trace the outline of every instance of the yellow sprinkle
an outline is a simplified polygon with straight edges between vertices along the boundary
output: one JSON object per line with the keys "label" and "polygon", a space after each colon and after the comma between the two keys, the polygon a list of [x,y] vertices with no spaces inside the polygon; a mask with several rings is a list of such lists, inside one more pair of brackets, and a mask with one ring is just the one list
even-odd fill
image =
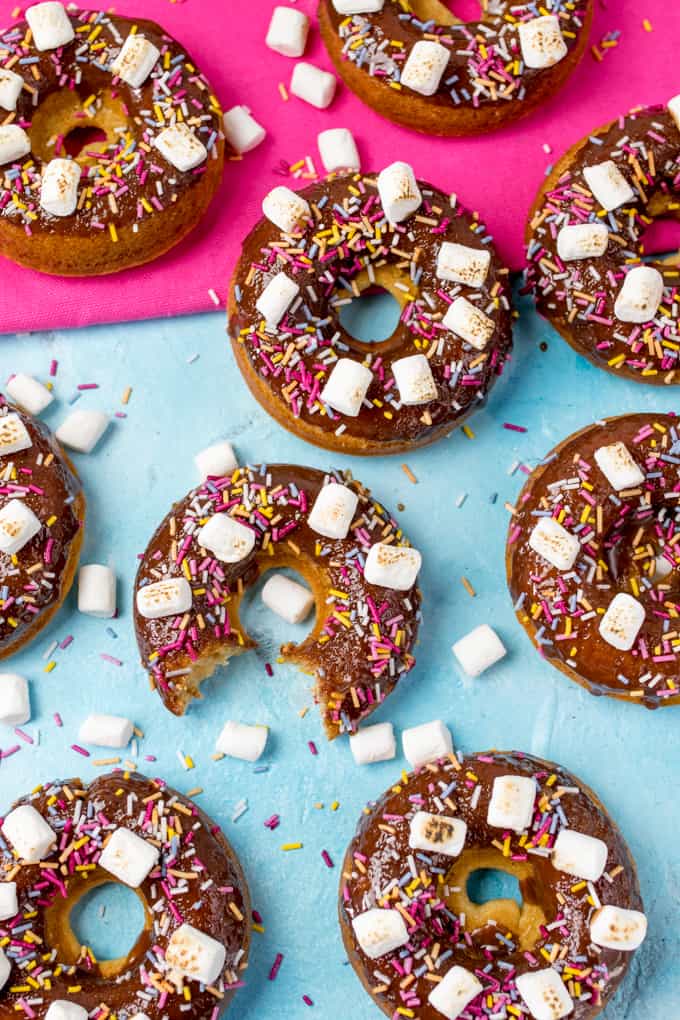
{"label": "yellow sprinkle", "polygon": [[300,842],[296,842],[298,843],[293,843],[285,844],[281,846],[281,850],[287,852],[301,849],[304,845]]}
{"label": "yellow sprinkle", "polygon": [[44,669],[44,672],[49,673],[53,671],[57,664],[55,660],[50,660],[52,661],[48,662]]}
{"label": "yellow sprinkle", "polygon": [[112,242],[117,244],[118,240],[118,236],[115,224],[109,222],[109,230]]}
{"label": "yellow sprinkle", "polygon": [[462,426],[462,430],[468,439],[474,439],[475,435],[473,431],[466,425]]}
{"label": "yellow sprinkle", "polygon": [[417,479],[407,464],[403,463],[401,466],[403,471],[409,480],[413,484],[417,484]]}
{"label": "yellow sprinkle", "polygon": [[278,90],[282,99],[285,101],[288,101],[289,97],[286,87],[282,81],[278,85]]}

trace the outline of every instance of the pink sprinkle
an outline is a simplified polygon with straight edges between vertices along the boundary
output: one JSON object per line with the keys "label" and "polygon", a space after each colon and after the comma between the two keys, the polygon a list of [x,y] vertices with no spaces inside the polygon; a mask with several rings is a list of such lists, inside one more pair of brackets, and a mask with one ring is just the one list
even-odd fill
{"label": "pink sprinkle", "polygon": [[93,383],[86,384],[78,384],[77,389],[81,391],[97,389],[99,388],[99,384]]}
{"label": "pink sprinkle", "polygon": [[276,978],[280,969],[283,959],[284,959],[283,954],[277,953],[274,963],[270,971],[269,976],[269,981],[274,981]]}
{"label": "pink sprinkle", "polygon": [[308,746],[312,754],[312,755],[317,756],[318,754],[318,750],[314,742],[312,741],[308,741]]}
{"label": "pink sprinkle", "polygon": [[58,360],[52,360],[50,365],[49,374],[51,377],[55,377],[57,373],[58,365]]}
{"label": "pink sprinkle", "polygon": [[72,635],[68,635],[67,637],[63,639],[59,646],[60,650],[65,650],[72,643],[74,639]]}
{"label": "pink sprinkle", "polygon": [[511,423],[506,422],[503,424],[503,428],[513,431],[522,433],[526,433],[528,431],[526,427],[519,426]]}
{"label": "pink sprinkle", "polygon": [[302,1000],[306,1005],[310,1007],[313,1006],[313,1002],[309,996],[305,994],[305,995],[302,996]]}
{"label": "pink sprinkle", "polygon": [[100,656],[103,660],[108,662],[119,667],[123,665],[122,661],[105,653],[100,653]]}
{"label": "pink sprinkle", "polygon": [[267,674],[269,677],[273,677],[273,669],[270,663],[266,662],[268,663],[265,663],[265,670]]}
{"label": "pink sprinkle", "polygon": [[75,744],[71,745],[71,749],[75,751],[85,757],[90,757],[90,753],[86,750],[80,746]]}
{"label": "pink sprinkle", "polygon": [[59,713],[55,713],[54,716],[54,720],[56,724],[59,728],[63,726],[63,722],[61,717]]}
{"label": "pink sprinkle", "polygon": [[328,852],[324,849],[321,854],[322,858],[329,869],[333,868],[334,866],[333,862]]}
{"label": "pink sprinkle", "polygon": [[14,732],[18,737],[27,743],[33,745],[34,741],[32,737],[19,728],[15,728]]}

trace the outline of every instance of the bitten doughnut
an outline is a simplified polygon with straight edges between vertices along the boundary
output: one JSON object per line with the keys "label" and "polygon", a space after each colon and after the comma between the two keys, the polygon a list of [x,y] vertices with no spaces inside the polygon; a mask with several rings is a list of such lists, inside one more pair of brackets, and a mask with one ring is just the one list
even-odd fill
{"label": "bitten doughnut", "polygon": [[[235,358],[253,395],[279,423],[303,439],[334,451],[365,455],[404,452],[446,436],[482,403],[510,353],[512,341],[508,271],[502,267],[485,226],[453,197],[417,180],[410,165],[397,161],[374,178],[357,174],[332,177],[296,193],[282,185],[264,197],[263,218],[247,238],[232,280],[229,302],[229,329]],[[341,325],[340,307],[375,287],[390,291],[403,310],[394,334],[380,343],[366,343],[352,337]]]}
{"label": "bitten doughnut", "polygon": [[[349,960],[367,991],[386,1015],[428,1020],[511,1017],[515,1020],[593,1020],[611,999],[646,931],[635,865],[618,828],[594,793],[562,767],[521,753],[494,751],[465,757],[451,755],[406,776],[366,810],[344,860],[339,899],[340,926]],[[468,893],[468,881],[478,870],[502,870],[518,879],[522,902],[500,898],[479,905]]]}
{"label": "bitten doughnut", "polygon": [[[86,1020],[89,1016],[115,1016],[150,1020],[218,1017],[241,985],[248,958],[250,938],[250,906],[248,888],[237,856],[217,826],[191,801],[162,783],[137,774],[114,773],[95,779],[89,786],[78,779],[49,783],[21,800],[2,820],[0,846],[0,1013],[4,1016],[24,1015],[36,1020]],[[123,884],[134,890],[144,909],[144,928],[127,956],[99,963],[89,947],[80,944],[68,920],[74,907],[90,890],[108,883]]]}
{"label": "bitten doughnut", "polygon": [[680,275],[672,260],[643,262],[645,232],[656,217],[676,217],[680,191],[680,95],[667,105],[638,109],[599,129],[572,147],[547,176],[533,207],[527,230],[528,280],[534,291],[538,310],[574,349],[600,368],[636,381],[658,385],[680,383],[680,338],[677,294]]}
{"label": "bitten doughnut", "polygon": [[[66,10],[61,3],[47,2],[28,7],[25,20],[0,33],[0,252],[15,262],[46,273],[69,276],[89,276],[116,272],[155,259],[181,240],[200,221],[221,180],[224,152],[220,106],[209,85],[183,47],[156,24],[144,19],[129,19],[98,11]],[[100,141],[91,137],[94,130],[106,136]]]}
{"label": "bitten doughnut", "polygon": [[594,5],[592,0],[548,0],[547,4],[515,3],[510,0],[483,0],[480,21],[461,22],[440,0],[319,0],[319,18],[322,37],[339,74],[360,99],[385,118],[426,134],[448,136],[481,134],[512,123],[539,107],[563,86],[585,52]]}
{"label": "bitten doughnut", "polygon": [[12,655],[28,644],[51,620],[66,598],[73,582],[80,556],[86,509],[86,500],[74,468],[48,428],[41,421],[7,402],[0,393],[0,659]]}
{"label": "bitten doughnut", "polygon": [[517,616],[543,657],[594,694],[608,695],[650,708],[680,703],[678,676],[680,649],[678,582],[680,566],[680,439],[678,418],[671,415],[637,414],[602,420],[568,437],[546,456],[528,479],[511,517],[506,556],[508,582]]}
{"label": "bitten doughnut", "polygon": [[238,468],[228,477],[211,476],[173,507],[153,536],[143,556],[135,583],[135,627],[142,661],[166,708],[181,716],[192,699],[201,697],[199,684],[233,656],[256,647],[238,620],[243,593],[267,570],[288,566],[305,576],[315,598],[317,613],[314,629],[300,645],[286,644],[281,656],[316,678],[315,692],[328,738],[356,730],[358,722],[373,712],[414,664],[413,650],[420,622],[420,593],[415,583],[422,561],[417,549],[411,548],[394,518],[349,473],[328,473],[288,464]]}

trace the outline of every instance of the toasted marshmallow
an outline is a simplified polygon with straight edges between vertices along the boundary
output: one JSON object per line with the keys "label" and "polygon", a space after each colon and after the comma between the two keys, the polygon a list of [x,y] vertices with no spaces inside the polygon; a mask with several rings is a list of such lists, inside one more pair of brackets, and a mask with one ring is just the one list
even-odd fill
{"label": "toasted marshmallow", "polygon": [[22,804],[11,811],[6,817],[2,826],[2,832],[5,838],[9,842],[20,859],[30,864],[40,862],[55,845],[57,838],[56,834],[41,815],[32,805]]}
{"label": "toasted marshmallow", "polygon": [[409,848],[455,857],[460,855],[464,846],[467,832],[467,825],[463,820],[447,816],[418,811],[410,822]]}
{"label": "toasted marshmallow", "polygon": [[306,200],[291,189],[283,185],[276,187],[267,194],[262,203],[262,210],[265,217],[283,232],[288,234],[298,230],[304,226],[304,221],[311,217],[311,209]]}
{"label": "toasted marshmallow", "polygon": [[238,466],[238,462],[232,444],[225,440],[214,444],[201,451],[195,456],[194,461],[202,480],[206,480],[211,477],[221,478],[226,477],[231,477]]}
{"label": "toasted marshmallow", "polygon": [[366,558],[364,574],[366,581],[370,584],[399,591],[409,591],[415,583],[422,564],[422,557],[419,551],[413,548],[383,543],[376,543],[370,549]]}
{"label": "toasted marshmallow", "polygon": [[443,242],[438,251],[436,274],[442,280],[462,283],[477,289],[483,285],[487,277],[491,259],[489,250],[469,247],[461,244],[449,242]]}
{"label": "toasted marshmallow", "polygon": [[437,91],[448,65],[451,54],[449,49],[437,42],[428,40],[419,40],[412,47],[402,71],[400,80],[403,87],[425,96],[433,96]]}
{"label": "toasted marshmallow", "polygon": [[452,648],[454,654],[467,676],[476,677],[492,666],[507,654],[506,648],[494,630],[488,624],[482,624],[457,641]]}
{"label": "toasted marshmallow", "polygon": [[432,1007],[449,1020],[456,1020],[471,1002],[475,998],[482,993],[483,987],[481,983],[472,972],[460,966],[454,965],[428,995],[428,1001]]}
{"label": "toasted marshmallow", "polygon": [[449,307],[442,321],[444,326],[459,336],[476,349],[481,350],[485,349],[495,330],[494,321],[477,307],[463,296],[458,296]]}
{"label": "toasted marshmallow", "polygon": [[85,1008],[74,1002],[63,1000],[55,1000],[50,1005],[45,1015],[45,1020],[88,1020],[88,1013]]}
{"label": "toasted marshmallow", "polygon": [[621,442],[616,442],[610,445],[598,448],[594,455],[596,463],[611,485],[617,492],[630,489],[634,489],[644,483],[645,475],[632,456],[625,444]]}
{"label": "toasted marshmallow", "polygon": [[368,13],[376,13],[382,11],[384,6],[385,0],[332,0],[335,10],[342,15],[350,15]]}
{"label": "toasted marshmallow", "polygon": [[635,193],[626,179],[612,160],[607,160],[601,163],[583,168],[584,177],[588,186],[594,197],[604,210],[611,211],[616,209],[635,198]]}
{"label": "toasted marshmallow", "polygon": [[358,417],[362,404],[373,379],[373,374],[366,366],[350,358],[340,358],[334,365],[320,395],[321,401],[340,413],[350,417]]}
{"label": "toasted marshmallow", "polygon": [[608,847],[601,839],[567,828],[562,828],[559,833],[553,847],[552,858],[553,866],[558,870],[590,882],[598,882],[605,870],[608,854]]}
{"label": "toasted marshmallow", "polygon": [[19,726],[29,722],[31,715],[28,682],[22,675],[8,673],[0,673],[0,723],[12,726]]}
{"label": "toasted marshmallow", "polygon": [[71,215],[76,211],[78,200],[78,189],[81,177],[81,166],[73,160],[69,159],[56,158],[49,162],[43,173],[40,197],[40,205],[46,212],[58,217],[66,217]]}
{"label": "toasted marshmallow", "polygon": [[303,12],[290,7],[278,6],[274,8],[265,41],[267,46],[274,51],[282,55],[295,58],[303,55],[306,47],[310,24],[309,19]]}
{"label": "toasted marshmallow", "polygon": [[366,765],[391,760],[396,756],[396,742],[392,723],[386,722],[363,727],[349,737],[350,748],[356,765]]}
{"label": "toasted marshmallow", "polygon": [[[51,404],[54,398],[49,389],[32,377],[18,372],[7,382],[6,391],[13,401],[27,412],[37,416]],[[2,419],[0,419],[0,435],[2,431]],[[2,449],[0,445],[0,455],[2,455]]]}
{"label": "toasted marshmallow", "polygon": [[550,67],[561,61],[569,52],[561,31],[559,20],[555,15],[543,15],[525,22],[521,22],[518,27],[522,57],[526,67],[534,69],[542,69]]}
{"label": "toasted marshmallow", "polygon": [[266,130],[256,121],[247,107],[242,105],[238,105],[225,112],[223,120],[225,137],[230,146],[239,154],[244,154],[250,152],[262,143],[266,137]]}
{"label": "toasted marshmallow", "polygon": [[392,369],[398,389],[400,402],[406,406],[415,406],[428,403],[437,398],[438,390],[431,370],[430,363],[426,356],[422,354],[415,354],[396,360],[392,365]]}
{"label": "toasted marshmallow", "polygon": [[186,977],[207,985],[214,985],[221,976],[226,957],[225,947],[215,939],[188,924],[183,924],[172,933],[166,952],[166,964]]}
{"label": "toasted marshmallow", "polygon": [[27,8],[25,14],[26,20],[31,31],[35,47],[40,51],[53,50],[66,45],[75,38],[75,33],[69,17],[62,3],[49,1],[40,3]]}
{"label": "toasted marshmallow", "polygon": [[134,729],[133,722],[127,718],[108,714],[92,713],[84,720],[79,729],[79,740],[83,743],[103,747],[119,749],[127,747],[133,735]]}
{"label": "toasted marshmallow", "polygon": [[364,954],[370,959],[374,960],[393,952],[408,942],[409,937],[405,922],[401,914],[395,909],[386,909],[372,908],[354,917],[352,923],[355,936]]}
{"label": "toasted marshmallow", "polygon": [[574,1008],[574,1004],[561,977],[553,967],[532,971],[517,976],[516,981],[517,990],[535,1020],[558,1020],[569,1015]]}
{"label": "toasted marshmallow", "polygon": [[[0,68],[0,108],[9,111],[15,111],[18,99],[21,93],[23,86],[23,78],[11,70],[4,68]],[[0,165],[3,161],[2,156],[0,153]]]}
{"label": "toasted marshmallow", "polygon": [[419,768],[427,763],[445,757],[453,752],[453,745],[451,733],[441,720],[435,720],[424,724],[404,730],[402,734],[402,743],[404,755],[413,769]]}
{"label": "toasted marshmallow", "polygon": [[82,613],[104,619],[114,618],[116,611],[116,576],[114,571],[107,565],[91,564],[82,566],[79,572],[78,595],[78,610]]}
{"label": "toasted marshmallow", "polygon": [[263,603],[276,614],[291,624],[297,624],[303,622],[309,615],[315,603],[314,595],[309,589],[282,574],[274,574],[266,582],[262,589],[261,596]]}
{"label": "toasted marshmallow", "polygon": [[290,85],[290,93],[319,109],[326,109],[333,101],[337,85],[337,81],[334,75],[306,62],[299,62],[294,69]]}
{"label": "toasted marshmallow", "polygon": [[520,833],[528,828],[532,820],[537,787],[536,780],[530,777],[506,775],[495,778],[487,814],[487,823],[495,828],[508,829]]}
{"label": "toasted marshmallow", "polygon": [[40,531],[42,526],[40,521],[22,499],[11,499],[0,511],[0,552],[13,556],[22,550]]}
{"label": "toasted marshmallow", "polygon": [[599,631],[604,640],[613,647],[622,651],[629,651],[634,645],[645,618],[645,610],[639,601],[626,593],[619,592],[614,598],[600,621]]}
{"label": "toasted marshmallow", "polygon": [[11,412],[0,417],[0,457],[6,457],[23,451],[32,447],[32,440],[20,416],[15,412]]}
{"label": "toasted marshmallow", "polygon": [[670,114],[678,130],[680,130],[680,95],[677,95],[670,99],[667,105]]}
{"label": "toasted marshmallow", "polygon": [[327,538],[341,540],[347,537],[358,503],[358,495],[353,490],[346,486],[335,482],[330,482],[321,489],[309,514],[308,519],[309,527],[317,533]]}
{"label": "toasted marshmallow", "polygon": [[[17,884],[13,881],[4,881],[0,883],[0,922],[15,917],[18,912],[18,907]],[[0,988],[2,988],[2,977],[0,973]]]}
{"label": "toasted marshmallow", "polygon": [[0,166],[21,161],[31,150],[31,144],[28,134],[20,127],[13,124],[0,125]]}
{"label": "toasted marshmallow", "polygon": [[557,237],[557,251],[561,260],[566,261],[601,257],[606,251],[608,244],[609,234],[607,226],[602,222],[562,226]]}
{"label": "toasted marshmallow", "polygon": [[192,129],[181,121],[162,130],[154,141],[154,145],[165,159],[181,172],[190,172],[206,161],[208,154],[207,149]]}
{"label": "toasted marshmallow", "polygon": [[545,560],[560,571],[567,571],[574,565],[580,550],[580,544],[578,538],[569,532],[552,517],[540,517],[534,527],[529,538],[529,544],[532,549]]}
{"label": "toasted marshmallow", "polygon": [[219,513],[212,516],[197,534],[197,540],[201,546],[210,552],[220,561],[226,563],[238,563],[247,558],[255,547],[255,532],[226,513]]}
{"label": "toasted marshmallow", "polygon": [[88,454],[93,450],[108,428],[110,423],[109,417],[102,412],[91,410],[75,410],[69,414],[65,420],[57,429],[55,434],[58,441],[63,445],[81,453]]}
{"label": "toasted marshmallow", "polygon": [[656,316],[663,297],[664,281],[662,274],[651,266],[638,266],[628,270],[621,289],[615,300],[614,311],[615,316],[621,321],[640,324],[650,321]]}
{"label": "toasted marshmallow", "polygon": [[415,177],[413,169],[408,163],[397,161],[382,170],[377,179],[377,186],[380,200],[387,220],[393,224],[401,223],[418,210],[422,203],[422,196]]}
{"label": "toasted marshmallow", "polygon": [[323,131],[318,135],[317,142],[322,162],[326,171],[330,173],[339,170],[350,170],[359,171],[361,166],[360,159],[354,136],[347,128],[334,128]]}
{"label": "toasted marshmallow", "polygon": [[227,720],[218,738],[216,745],[216,750],[223,755],[250,762],[255,762],[261,757],[265,749],[269,732],[268,727],[260,725],[249,725]]}
{"label": "toasted marshmallow", "polygon": [[256,308],[265,320],[268,328],[276,328],[284,317],[300,292],[300,286],[282,271],[272,278],[256,302]]}
{"label": "toasted marshmallow", "polygon": [[101,854],[98,862],[100,867],[131,888],[139,888],[147,878],[159,860],[160,852],[156,847],[127,828],[119,827],[113,833]]}
{"label": "toasted marshmallow", "polygon": [[188,581],[183,577],[174,577],[146,585],[138,589],[136,596],[136,609],[143,618],[154,620],[170,616],[180,615],[190,610],[192,605],[192,592]]}
{"label": "toasted marshmallow", "polygon": [[139,88],[146,82],[161,54],[157,47],[141,34],[135,33],[129,35],[111,66],[112,73],[134,88]]}
{"label": "toasted marshmallow", "polygon": [[590,923],[590,933],[592,942],[596,945],[607,948],[628,952],[636,950],[644,941],[647,931],[647,919],[644,913],[636,910],[631,910],[612,905],[605,905],[596,911]]}

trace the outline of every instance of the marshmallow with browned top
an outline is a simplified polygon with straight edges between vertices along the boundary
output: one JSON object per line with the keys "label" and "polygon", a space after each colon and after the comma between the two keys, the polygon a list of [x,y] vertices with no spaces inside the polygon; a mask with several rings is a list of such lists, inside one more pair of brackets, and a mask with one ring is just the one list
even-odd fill
{"label": "marshmallow with browned top", "polygon": [[397,161],[382,170],[377,179],[377,184],[380,200],[386,217],[389,223],[397,224],[402,222],[419,209],[422,203],[422,195],[418,186],[413,169],[410,165],[402,161]]}
{"label": "marshmallow with browned top", "polygon": [[166,952],[166,964],[183,976],[209,986],[214,985],[220,978],[226,959],[226,949],[220,942],[189,924],[183,923],[175,930],[169,940]]}

